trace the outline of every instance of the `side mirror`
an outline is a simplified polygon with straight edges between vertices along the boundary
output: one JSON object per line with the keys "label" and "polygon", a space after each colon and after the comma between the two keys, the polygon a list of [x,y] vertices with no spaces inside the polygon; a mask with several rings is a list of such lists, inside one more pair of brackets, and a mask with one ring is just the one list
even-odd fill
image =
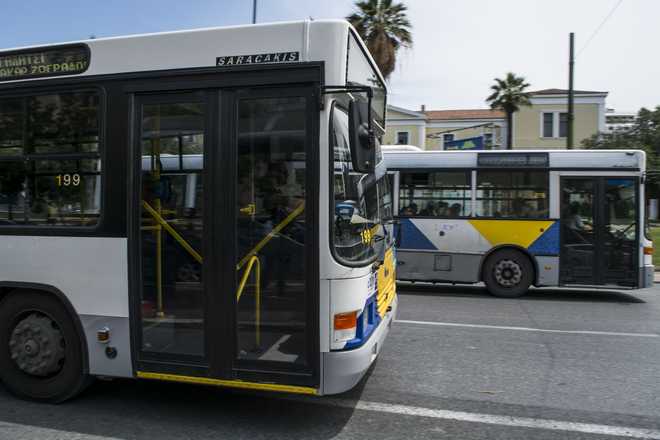
{"label": "side mirror", "polygon": [[358,172],[363,173],[370,173],[374,172],[376,163],[376,156],[375,137],[371,127],[369,102],[362,100],[351,100],[349,104],[349,140],[353,169]]}

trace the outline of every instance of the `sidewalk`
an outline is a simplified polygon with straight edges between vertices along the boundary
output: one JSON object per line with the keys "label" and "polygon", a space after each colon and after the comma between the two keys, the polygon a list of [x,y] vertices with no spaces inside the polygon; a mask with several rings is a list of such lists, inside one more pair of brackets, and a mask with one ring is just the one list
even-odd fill
{"label": "sidewalk", "polygon": [[654,282],[656,283],[660,283],[660,271],[656,271],[654,274]]}

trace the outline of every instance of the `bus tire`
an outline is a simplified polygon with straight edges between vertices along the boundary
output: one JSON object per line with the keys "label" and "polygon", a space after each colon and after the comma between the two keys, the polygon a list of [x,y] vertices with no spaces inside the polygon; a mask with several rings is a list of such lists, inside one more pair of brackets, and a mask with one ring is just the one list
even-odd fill
{"label": "bus tire", "polygon": [[47,293],[24,290],[7,295],[0,304],[0,378],[7,389],[16,396],[25,399],[53,403],[58,403],[73,397],[82,391],[90,382],[90,377],[85,373],[82,340],[70,315],[58,299]]}
{"label": "bus tire", "polygon": [[489,292],[494,296],[504,298],[514,298],[519,297],[525,294],[532,283],[534,278],[534,268],[532,263],[526,255],[519,251],[512,249],[504,249],[495,252],[487,258],[484,264],[483,271],[483,279]]}

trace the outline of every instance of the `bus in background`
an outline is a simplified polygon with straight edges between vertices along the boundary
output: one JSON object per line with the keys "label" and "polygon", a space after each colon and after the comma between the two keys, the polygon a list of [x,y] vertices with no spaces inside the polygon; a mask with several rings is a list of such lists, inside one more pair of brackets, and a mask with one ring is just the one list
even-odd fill
{"label": "bus in background", "polygon": [[583,286],[633,289],[649,287],[653,284],[652,243],[645,231],[644,193],[645,155],[643,151],[623,150],[489,151],[437,152],[397,152],[394,146],[383,146],[386,165],[393,178],[394,209],[397,214],[396,236],[397,240],[397,280],[458,283],[475,283],[483,281],[491,294],[501,297],[516,297],[524,294],[530,286]]}
{"label": "bus in background", "polygon": [[92,40],[68,44],[0,51],[0,380],[14,395],[44,401],[62,401],[77,394],[93,376],[141,378],[316,395],[344,392],[358,383],[383,345],[397,308],[391,226],[382,221],[391,216],[391,198],[379,146],[384,129],[386,85],[361,40],[347,22],[336,20],[242,26]]}

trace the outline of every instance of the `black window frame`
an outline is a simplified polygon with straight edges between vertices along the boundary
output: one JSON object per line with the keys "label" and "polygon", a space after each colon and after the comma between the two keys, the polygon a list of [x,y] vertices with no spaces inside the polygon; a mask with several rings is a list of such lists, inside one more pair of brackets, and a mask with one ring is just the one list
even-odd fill
{"label": "black window frame", "polygon": [[[0,89],[0,100],[21,98],[26,99],[32,97],[60,94],[93,92],[97,95],[99,102],[97,117],[98,121],[98,151],[94,153],[54,153],[24,154],[20,157],[24,162],[28,161],[49,160],[82,160],[86,159],[99,160],[101,165],[100,178],[100,188],[99,213],[96,223],[92,225],[64,225],[24,224],[7,225],[0,224],[0,235],[38,235],[85,236],[94,235],[105,228],[106,212],[105,208],[106,204],[107,156],[106,140],[107,114],[107,92],[104,86],[97,84],[84,85],[70,84],[57,85],[49,84],[47,85],[21,88],[17,90],[7,89]],[[16,158],[6,157],[0,158],[4,162],[18,162],[18,155]]]}

